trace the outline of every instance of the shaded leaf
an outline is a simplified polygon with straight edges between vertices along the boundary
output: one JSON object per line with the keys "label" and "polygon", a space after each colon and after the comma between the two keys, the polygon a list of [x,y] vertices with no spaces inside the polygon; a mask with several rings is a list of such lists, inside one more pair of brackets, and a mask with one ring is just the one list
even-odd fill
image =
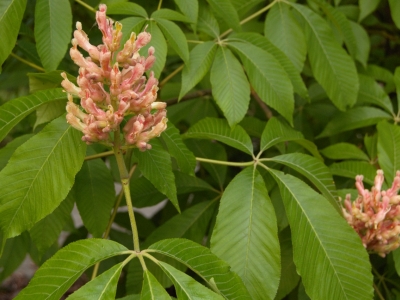
{"label": "shaded leaf", "polygon": [[373,104],[382,108],[392,115],[393,112],[393,107],[391,101],[389,97],[384,90],[374,79],[370,77],[365,75],[359,74],[359,79],[360,85],[358,97],[358,103],[362,104],[365,103]]}
{"label": "shaded leaf", "polygon": [[241,31],[241,27],[239,17],[235,8],[229,0],[207,0],[211,7],[224,21],[227,25],[235,31]]}
{"label": "shaded leaf", "polygon": [[[63,79],[63,78],[60,74],[64,71],[58,70],[53,71],[44,73],[27,73],[27,74],[29,78],[29,88],[31,93],[39,90],[52,89],[60,87]],[[72,82],[76,84],[76,77],[73,76],[67,73],[67,78]]]}
{"label": "shaded leaf", "polygon": [[374,185],[374,179],[376,175],[376,169],[372,165],[367,162],[361,161],[352,161],[351,160],[331,164],[329,168],[332,174],[335,175],[353,179],[358,175],[364,175],[364,182],[369,183],[367,184]]}
{"label": "shaded leaf", "polygon": [[197,22],[199,6],[198,4],[198,0],[173,0],[182,12],[183,14],[187,16],[192,23],[196,24]]}
{"label": "shaded leaf", "polygon": [[325,148],[319,151],[326,157],[335,160],[357,159],[360,160],[369,161],[369,157],[359,148],[353,144],[347,143],[339,143],[332,145]]}
{"label": "shaded leaf", "polygon": [[394,80],[396,86],[397,100],[398,107],[400,107],[400,66],[395,69]]}
{"label": "shaded leaf", "polygon": [[390,10],[392,19],[398,29],[400,29],[400,5],[399,1],[393,0],[389,0]]}
{"label": "shaded leaf", "polygon": [[220,30],[219,25],[215,17],[209,9],[208,6],[200,6],[199,11],[199,16],[197,30],[205,33],[214,38],[218,38],[220,34]]}
{"label": "shaded leaf", "polygon": [[359,4],[360,12],[358,20],[358,22],[360,22],[366,17],[374,11],[375,11],[379,4],[381,0],[359,0]]}
{"label": "shaded leaf", "polygon": [[368,60],[371,46],[370,41],[368,34],[364,28],[356,22],[350,21],[350,25],[356,40],[357,47],[356,49],[355,58],[363,65],[364,69],[367,65]]}
{"label": "shaded leaf", "polygon": [[66,105],[67,101],[68,100],[65,99],[61,100],[55,101],[48,103],[47,103],[39,107],[36,111],[36,121],[34,125],[34,129],[35,128],[40,125],[47,123],[64,114],[66,110]]}
{"label": "shaded leaf", "polygon": [[30,246],[30,242],[29,235],[25,232],[20,235],[7,240],[5,244],[3,252],[0,256],[0,282],[1,282],[13,273],[24,260],[26,258],[27,252]]}
{"label": "shaded leaf", "polygon": [[377,125],[378,135],[378,142],[377,146],[378,152],[378,161],[381,169],[383,169],[387,182],[391,183],[395,176],[396,175],[396,171],[400,170],[400,128],[398,125],[390,124],[387,122],[382,122]]}

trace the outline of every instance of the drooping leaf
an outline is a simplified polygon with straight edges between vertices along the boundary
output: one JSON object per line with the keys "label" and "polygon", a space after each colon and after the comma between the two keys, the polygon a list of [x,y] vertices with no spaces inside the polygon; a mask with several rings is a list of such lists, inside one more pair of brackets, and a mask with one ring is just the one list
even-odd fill
{"label": "drooping leaf", "polygon": [[332,145],[325,148],[319,151],[326,157],[335,160],[340,160],[355,159],[360,160],[369,161],[369,157],[359,148],[353,144],[347,143],[339,143]]}
{"label": "drooping leaf", "polygon": [[363,65],[364,69],[367,65],[368,60],[371,46],[370,39],[367,32],[366,31],[362,26],[355,22],[351,21],[350,20],[350,25],[356,40],[357,47],[355,55],[355,58]]}
{"label": "drooping leaf", "polygon": [[67,50],[72,34],[72,15],[70,3],[68,0],[61,0],[57,1],[47,0],[37,0],[35,8],[35,25],[34,30],[37,50],[44,68],[47,72],[56,70],[60,62],[63,58]]}
{"label": "drooping leaf", "polygon": [[176,194],[177,194],[175,185],[170,156],[158,140],[155,139],[151,141],[152,149],[142,152],[137,149],[134,150],[135,155],[138,159],[138,165],[141,171],[146,178],[162,193],[167,196],[172,203],[178,211],[180,211],[178,202]]}
{"label": "drooping leaf", "polygon": [[170,300],[171,298],[166,291],[149,270],[145,270],[143,274],[144,274],[144,278],[143,283],[141,295],[140,299],[143,300]]}
{"label": "drooping leaf", "polygon": [[85,155],[86,145],[81,140],[82,134],[67,123],[63,115],[49,124],[43,130],[21,146],[15,151],[8,164],[0,173],[0,182],[2,193],[0,197],[0,212],[1,216],[0,225],[6,238],[15,236],[30,228],[37,222],[52,212],[67,195],[73,184],[75,175],[81,167]]}
{"label": "drooping leaf", "polygon": [[374,79],[370,77],[365,75],[359,74],[359,80],[360,86],[358,96],[358,100],[357,102],[361,104],[366,103],[372,104],[380,107],[390,114],[393,113],[393,107],[391,101],[389,97],[384,90]]}
{"label": "drooping leaf", "polygon": [[348,107],[350,107],[356,102],[358,87],[358,79],[355,65],[353,61],[343,48],[332,39],[332,32],[329,26],[325,20],[306,6],[288,2],[298,13],[302,21],[305,32],[308,50],[308,55],[313,74],[317,80],[325,90],[330,99],[340,110],[344,110]]}
{"label": "drooping leaf", "polygon": [[359,4],[360,12],[358,20],[358,22],[360,22],[366,17],[370,14],[375,11],[379,4],[381,0],[359,0]]}
{"label": "drooping leaf", "polygon": [[179,27],[173,22],[165,19],[159,18],[154,18],[169,44],[187,65],[189,58],[189,52],[185,35]]}
{"label": "drooping leaf", "polygon": [[192,175],[194,175],[194,170],[196,166],[196,159],[192,152],[189,150],[183,142],[178,129],[173,125],[169,123],[167,128],[162,134],[161,138],[166,144],[169,152],[171,156],[175,158],[179,167],[182,172]]}
{"label": "drooping leaf", "polygon": [[226,121],[222,119],[212,118],[205,118],[194,125],[182,136],[185,138],[214,139],[224,143],[248,154],[252,155],[253,151],[253,146],[250,138],[243,128],[238,125],[231,129]]}
{"label": "drooping leaf", "polygon": [[[141,6],[135,3],[127,2],[116,2],[118,3],[113,3],[107,7],[107,14],[110,15],[116,14],[121,15],[128,15],[139,16],[144,18],[148,18],[148,15],[145,9]],[[124,27],[123,31],[126,30]]]}
{"label": "drooping leaf", "polygon": [[179,96],[179,100],[198,83],[206,74],[209,71],[214,58],[215,53],[217,46],[214,42],[209,41],[195,46],[190,53],[189,62],[185,66],[182,72],[182,81],[181,90]]}
{"label": "drooping leaf", "polygon": [[285,71],[280,64],[271,54],[249,43],[235,42],[229,42],[229,46],[238,52],[252,86],[259,96],[265,103],[273,108],[278,112],[291,124],[293,123],[294,100],[293,93],[293,87],[290,80]]}
{"label": "drooping leaf", "polygon": [[199,7],[198,0],[174,0],[174,1],[179,8],[182,12],[182,13],[188,17],[191,22],[195,24],[197,23]]}
{"label": "drooping leaf", "polygon": [[105,164],[101,159],[96,159],[94,160],[85,161],[81,169],[76,176],[76,182],[74,187],[76,198],[76,203],[84,224],[90,233],[95,237],[101,237],[107,226],[109,219],[111,210],[115,201],[115,192],[113,179],[109,170]]}
{"label": "drooping leaf", "polygon": [[[304,62],[306,58],[307,49],[305,36],[300,26],[290,11],[290,7],[281,2],[277,2],[268,13],[265,22],[264,35],[289,58],[299,72],[303,69]],[[297,45],[294,48],[293,45]]]}
{"label": "drooping leaf", "polygon": [[223,47],[219,47],[216,53],[213,64],[211,69],[210,78],[213,96],[216,102],[223,112],[231,127],[242,120],[247,111],[250,99],[250,87],[241,65],[229,49]]}
{"label": "drooping leaf", "polygon": [[164,8],[160,8],[162,9],[157,10],[152,13],[152,17],[155,18],[160,18],[172,21],[179,21],[189,23],[191,23],[190,19],[187,17],[176,11],[170,9]]}
{"label": "drooping leaf", "polygon": [[211,240],[211,250],[220,258],[228,262],[234,272],[240,276],[248,289],[252,299],[274,299],[279,284],[280,266],[280,251],[277,233],[277,222],[273,206],[262,178],[257,170],[252,166],[243,170],[230,182],[221,199],[219,211]]}
{"label": "drooping leaf", "polygon": [[14,47],[16,42],[19,30],[26,6],[27,0],[5,0],[0,2],[0,35],[2,40],[2,44],[0,48],[0,74],[2,70],[1,67],[2,65],[9,55]]}
{"label": "drooping leaf", "polygon": [[79,277],[87,268],[98,262],[110,257],[122,254],[129,249],[113,241],[102,239],[85,239],[70,244],[59,251],[51,258],[45,262],[35,274],[28,286],[19,293],[15,300],[28,300],[32,299],[39,300],[43,299],[52,300],[58,300]]}
{"label": "drooping leaf", "polygon": [[371,268],[368,255],[358,236],[342,217],[338,215],[322,196],[314,191],[302,181],[290,175],[286,175],[279,171],[268,169],[278,183],[284,203],[288,219],[291,226],[294,260],[297,270],[301,277],[307,294],[313,299],[330,299],[334,300],[343,299],[372,299],[373,292]]}
{"label": "drooping leaf", "polygon": [[106,300],[115,298],[118,280],[122,271],[123,263],[120,263],[115,265],[111,268],[89,282],[70,295],[67,299],[70,300]]}
{"label": "drooping leaf", "polygon": [[374,108],[375,107],[360,106],[351,109],[345,112],[338,112],[329,122],[317,138],[320,138],[334,135],[338,133],[351,130],[368,126],[373,125],[383,120],[387,120],[392,118],[392,116],[380,109]]}
{"label": "drooping leaf", "polygon": [[394,22],[397,28],[400,29],[400,4],[398,1],[394,0],[389,0],[390,10],[392,19]]}
{"label": "drooping leaf", "polygon": [[60,89],[54,89],[50,90],[39,91],[31,95],[18,98],[12,100],[1,106],[0,107],[0,141],[4,138],[13,127],[29,114],[45,103],[48,102],[66,99],[66,94]]}
{"label": "drooping leaf", "polygon": [[174,284],[178,298],[180,299],[201,300],[207,299],[214,300],[223,300],[223,297],[215,293],[206,287],[199,283],[189,276],[168,264],[163,262],[159,261],[159,265],[162,269],[168,276]]}
{"label": "drooping leaf", "polygon": [[200,245],[192,241],[184,239],[164,239],[148,247],[149,250],[171,257],[185,265],[205,280],[209,284],[214,283],[219,291],[226,299],[251,299],[249,294],[241,279],[234,273],[230,270],[230,266],[224,261],[220,259],[207,248]]}
{"label": "drooping leaf", "polygon": [[34,135],[31,134],[27,134],[16,138],[10,142],[4,147],[0,149],[0,171],[6,166],[9,161],[10,158],[16,149],[24,143]]}
{"label": "drooping leaf", "polygon": [[329,168],[332,174],[335,175],[353,179],[358,175],[364,175],[364,182],[369,183],[367,184],[374,185],[374,179],[376,174],[376,170],[370,163],[363,161],[354,161],[348,160],[341,162],[337,163],[333,163]]}
{"label": "drooping leaf", "polygon": [[400,129],[399,125],[390,124],[386,122],[382,122],[377,125],[378,135],[378,161],[381,168],[383,169],[387,182],[391,183],[394,178],[396,174],[396,171],[400,170]]}
{"label": "drooping leaf", "polygon": [[298,172],[304,176],[314,184],[317,188],[328,200],[332,205],[339,213],[341,215],[342,212],[338,202],[336,188],[331,174],[329,168],[324,165],[321,161],[314,157],[300,153],[291,153],[289,154],[279,155],[269,159],[269,160],[283,164],[289,167]]}
{"label": "drooping leaf", "polygon": [[211,7],[224,21],[228,26],[234,30],[239,32],[241,31],[241,27],[239,17],[235,8],[229,0],[207,0]]}

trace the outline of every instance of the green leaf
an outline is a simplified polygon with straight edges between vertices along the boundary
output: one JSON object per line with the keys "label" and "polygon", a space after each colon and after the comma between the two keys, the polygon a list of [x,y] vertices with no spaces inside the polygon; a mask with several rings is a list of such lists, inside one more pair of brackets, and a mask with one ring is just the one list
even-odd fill
{"label": "green leaf", "polygon": [[397,248],[396,250],[392,252],[392,254],[395,264],[395,268],[398,275],[400,276],[400,248]]}
{"label": "green leaf", "polygon": [[334,175],[340,176],[352,179],[354,180],[357,175],[364,175],[364,182],[374,186],[374,179],[376,175],[376,170],[370,163],[362,161],[352,161],[348,160],[343,162],[335,163],[329,166],[331,173]]}
{"label": "green leaf", "polygon": [[167,196],[178,211],[180,211],[176,193],[176,189],[175,185],[170,156],[166,150],[162,146],[158,140],[151,140],[152,149],[142,152],[137,149],[134,150],[135,155],[138,159],[138,165],[144,177],[145,177],[162,193]]}
{"label": "green leaf", "polygon": [[27,0],[5,0],[0,2],[0,34],[2,42],[0,49],[0,73],[2,72],[1,67],[4,62],[10,54],[15,45],[27,2]]}
{"label": "green leaf", "polygon": [[35,245],[38,250],[40,256],[42,256],[58,238],[65,225],[70,221],[71,217],[71,212],[74,205],[75,199],[75,195],[72,189],[68,195],[54,211],[35,224],[30,230],[30,234],[32,241]]}
{"label": "green leaf", "polygon": [[324,155],[324,156],[330,159],[337,160],[355,159],[359,160],[370,161],[368,156],[359,148],[353,144],[347,143],[338,143],[333,145],[332,145],[325,148],[319,151]]}
{"label": "green leaf", "polygon": [[161,138],[165,143],[171,156],[175,158],[179,167],[182,172],[192,175],[194,175],[194,170],[196,166],[196,159],[192,152],[189,151],[189,150],[183,142],[178,129],[171,123],[169,123],[167,129],[162,133]]}
{"label": "green leaf", "polygon": [[356,60],[360,62],[365,69],[366,69],[369,56],[371,46],[370,41],[369,35],[363,27],[357,23],[352,21],[350,21],[350,25],[352,30],[355,37],[357,46],[355,56]]}
{"label": "green leaf", "polygon": [[394,76],[392,72],[385,68],[377,65],[372,64],[368,64],[368,65],[365,71],[365,74],[375,79],[375,81],[382,82],[385,86],[384,85],[385,92],[389,94],[390,93],[394,92],[396,88],[395,87]]}
{"label": "green leaf", "polygon": [[13,238],[7,240],[5,244],[3,252],[0,257],[0,282],[1,282],[13,273],[24,260],[26,258],[27,252],[30,247],[30,242],[29,235],[25,232],[20,235]]}
{"label": "green leaf", "polygon": [[378,161],[381,168],[383,169],[387,182],[392,182],[396,174],[396,171],[400,170],[400,129],[399,125],[390,124],[386,122],[382,122],[377,125],[378,135]]}
{"label": "green leaf", "polygon": [[218,22],[215,17],[209,9],[208,6],[202,5],[200,8],[199,14],[199,18],[197,26],[198,31],[203,32],[207,34],[211,37],[214,38],[218,38],[220,34],[220,30]]}
{"label": "green leaf", "polygon": [[152,13],[152,18],[160,18],[172,21],[179,21],[189,23],[191,23],[191,20],[187,17],[176,11],[169,9],[163,8],[158,10],[157,10]]}
{"label": "green leaf", "polygon": [[253,146],[250,137],[240,125],[236,125],[232,130],[229,126],[226,120],[214,118],[206,118],[196,123],[181,137],[186,138],[213,139],[217,140],[246,153],[252,155],[253,151]]}
{"label": "green leaf", "polygon": [[37,0],[35,8],[35,25],[34,30],[37,50],[44,68],[47,72],[56,70],[59,64],[65,55],[72,35],[72,14],[69,0],[61,0],[57,1],[47,0]]}
{"label": "green leaf", "polygon": [[366,17],[370,14],[375,11],[379,4],[381,0],[359,0],[359,4],[360,12],[358,20],[359,23]]}
{"label": "green leaf", "polygon": [[215,189],[209,184],[201,179],[197,177],[188,175],[188,174],[176,171],[174,171],[174,172],[178,194],[182,194],[194,192],[199,191],[212,191],[218,194],[221,191],[219,191]]}
{"label": "green leaf", "polygon": [[397,100],[398,107],[400,107],[400,67],[397,67],[395,70],[394,77],[394,81],[396,86]]}
{"label": "green leaf", "polygon": [[278,61],[269,53],[249,43],[235,42],[229,42],[229,46],[238,52],[252,86],[260,97],[265,103],[273,108],[278,112],[291,124],[293,123],[294,100],[293,93],[293,87],[287,74]]}
{"label": "green leaf", "polygon": [[223,297],[211,291],[211,290],[199,283],[189,276],[166,263],[159,261],[159,265],[162,269],[168,276],[173,282],[176,290],[177,295],[179,299],[202,300],[206,299],[215,300],[223,300]]}
{"label": "green leaf", "polygon": [[277,182],[279,186],[292,233],[292,237],[294,261],[307,293],[311,299],[324,299],[328,300],[349,299],[372,299],[373,293],[371,268],[368,255],[361,242],[360,238],[341,216],[339,216],[323,197],[297,178],[279,171],[268,169]]}
{"label": "green leaf", "polygon": [[39,107],[36,111],[36,121],[34,125],[34,129],[35,128],[40,125],[43,124],[47,123],[64,114],[66,110],[66,105],[67,101],[68,100],[65,99],[56,101],[48,103],[47,103]]}
{"label": "green leaf", "polygon": [[84,285],[84,286],[80,288],[69,296],[67,299],[70,300],[104,300],[115,299],[116,291],[118,282],[124,263],[119,263]]}
{"label": "green leaf", "polygon": [[211,7],[224,21],[227,25],[235,31],[241,32],[241,27],[239,17],[235,8],[232,3],[228,0],[207,0]]}
{"label": "green leaf", "polygon": [[400,29],[400,4],[398,1],[394,0],[389,0],[390,10],[392,19],[398,29]]}
{"label": "green leaf", "polygon": [[140,208],[154,205],[160,202],[165,199],[165,195],[158,191],[154,186],[149,180],[142,176],[138,178],[132,179],[130,182],[130,190],[132,195],[135,195],[135,207]]}
{"label": "green leaf", "polygon": [[[31,93],[39,90],[52,89],[60,87],[63,79],[63,78],[60,74],[64,71],[58,70],[57,70],[45,73],[27,73],[27,74],[29,78],[29,88]],[[70,81],[76,84],[76,77],[73,76],[67,73],[67,76]]]}
{"label": "green leaf", "polygon": [[[120,15],[127,15],[140,16],[144,18],[148,18],[148,15],[145,9],[141,6],[135,3],[127,2],[120,2],[118,3],[114,3],[108,6],[107,9],[107,15],[111,15],[115,14]],[[123,31],[126,30],[124,27]]]}
{"label": "green leaf", "polygon": [[154,19],[163,33],[166,39],[169,44],[187,65],[189,58],[189,52],[187,43],[186,38],[180,27],[173,22],[165,19],[159,18],[154,18]]}
{"label": "green leaf", "polygon": [[[122,32],[123,34],[121,41],[121,45],[122,45],[129,39],[132,32],[134,32],[138,35],[142,30],[145,23],[146,23],[146,19],[142,17],[130,17],[128,18],[123,19],[119,22],[122,24],[123,28]],[[146,53],[142,52],[143,54],[147,54],[147,51]],[[151,40],[150,43],[152,43]]]}
{"label": "green leaf", "polygon": [[358,96],[358,103],[362,104],[366,103],[371,104],[378,106],[382,108],[392,115],[393,111],[393,107],[391,101],[389,97],[384,90],[374,79],[369,76],[359,74],[359,78],[360,86]]}
{"label": "green leaf", "polygon": [[321,133],[316,138],[320,138],[334,135],[338,133],[368,126],[373,125],[383,120],[387,120],[393,117],[380,109],[372,107],[362,106],[350,109],[345,112],[338,112],[329,122]]}
{"label": "green leaf", "polygon": [[28,300],[32,299],[39,300],[43,299],[52,300],[58,300],[80,276],[87,268],[98,262],[110,257],[122,254],[129,249],[113,241],[102,239],[86,239],[72,243],[58,251],[54,256],[45,262],[35,274],[28,286],[19,293],[15,300]]}
{"label": "green leaf", "polygon": [[166,291],[153,275],[151,273],[149,270],[145,270],[144,273],[144,277],[141,295],[140,299],[143,300],[167,300],[171,299],[171,298]]}
{"label": "green leaf", "polygon": [[241,121],[245,115],[247,111],[250,99],[250,87],[241,65],[229,49],[222,47],[218,47],[210,73],[210,80],[212,88],[212,94],[216,102],[223,112],[231,127]]}
{"label": "green leaf", "polygon": [[221,199],[219,211],[211,240],[211,250],[220,258],[228,262],[234,272],[240,276],[248,289],[252,299],[274,299],[279,284],[280,270],[280,251],[277,233],[277,222],[273,206],[262,178],[257,170],[252,165],[240,172],[228,185]]}
{"label": "green leaf", "polygon": [[66,99],[66,94],[60,89],[53,89],[49,90],[39,91],[31,95],[18,98],[9,101],[0,107],[0,141],[4,138],[12,128],[24,118],[43,104],[47,102],[55,101],[63,99]]}
{"label": "green leaf", "polygon": [[327,198],[332,205],[339,213],[341,216],[342,212],[341,208],[338,202],[336,188],[331,174],[329,168],[324,165],[320,160],[311,156],[300,153],[291,153],[289,154],[275,156],[269,160],[283,164],[289,167],[298,172],[308,179],[311,183],[315,185],[320,192]]}
{"label": "green leaf", "polygon": [[82,134],[67,123],[63,115],[49,124],[43,130],[17,149],[11,158],[9,163],[0,173],[0,182],[2,193],[0,197],[0,226],[6,238],[18,235],[25,230],[30,228],[37,222],[52,212],[67,195],[73,184],[75,176],[82,164],[85,155],[86,145],[81,140]]}
{"label": "green leaf", "polygon": [[265,37],[269,40],[285,54],[291,61],[299,73],[302,69],[306,58],[307,48],[304,34],[300,26],[292,14],[288,6],[281,2],[277,2],[268,13],[265,22],[264,33]]}
{"label": "green leaf", "polygon": [[189,62],[185,66],[182,72],[182,81],[181,90],[179,96],[179,100],[198,83],[207,73],[209,71],[214,58],[215,52],[218,46],[213,41],[209,41],[201,44],[196,45],[192,50],[189,57]]}
{"label": "green leaf", "polygon": [[199,6],[198,4],[198,0],[174,0],[174,1],[184,15],[188,17],[191,22],[195,24],[197,23]]}
{"label": "green leaf", "polygon": [[164,239],[150,246],[148,249],[170,257],[180,262],[188,267],[198,275],[204,279],[209,285],[215,284],[219,292],[227,299],[251,299],[249,294],[241,279],[234,273],[230,271],[230,266],[224,261],[220,259],[207,248],[189,240],[181,239]]}
{"label": "green leaf", "polygon": [[76,197],[76,203],[84,224],[90,233],[95,237],[101,237],[107,226],[109,220],[111,209],[113,208],[115,200],[115,190],[112,176],[105,163],[100,159],[85,161],[81,169],[76,176],[76,182],[74,186]]}
{"label": "green leaf", "polygon": [[16,138],[10,142],[4,147],[0,149],[0,170],[2,170],[7,164],[10,158],[16,149],[24,143],[34,135],[32,134],[27,134]]}
{"label": "green leaf", "polygon": [[344,110],[348,107],[350,107],[356,102],[358,87],[358,81],[356,69],[354,62],[342,47],[332,39],[333,34],[328,24],[322,17],[303,5],[288,2],[299,14],[303,22],[306,38],[310,62],[313,74],[316,79],[325,90],[330,99],[340,110]]}
{"label": "green leaf", "polygon": [[304,99],[308,100],[309,98],[308,91],[299,72],[294,65],[286,55],[286,54],[273,44],[267,39],[263,36],[257,33],[245,32],[247,33],[240,33],[233,35],[233,39],[239,39],[242,41],[246,41],[266,51],[274,56],[275,58],[286,72],[292,83],[294,91],[298,94]]}

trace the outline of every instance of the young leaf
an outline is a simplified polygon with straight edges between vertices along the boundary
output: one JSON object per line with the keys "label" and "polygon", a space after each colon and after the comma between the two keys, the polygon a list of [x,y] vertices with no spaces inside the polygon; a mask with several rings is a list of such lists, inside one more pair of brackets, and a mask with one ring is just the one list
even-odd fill
{"label": "young leaf", "polygon": [[279,155],[269,159],[271,161],[277,162],[285,165],[300,173],[313,183],[318,189],[329,201],[332,205],[341,215],[342,211],[338,204],[336,188],[331,174],[329,168],[324,165],[320,160],[311,156],[300,153],[291,153],[289,154]]}
{"label": "young leaf", "polygon": [[189,240],[181,239],[164,239],[150,246],[148,249],[170,257],[180,262],[188,267],[198,275],[202,277],[209,285],[213,280],[219,292],[227,299],[251,299],[249,294],[241,279],[234,273],[230,271],[230,266],[224,261],[220,259],[207,248]]}
{"label": "young leaf", "polygon": [[202,300],[206,299],[215,300],[223,300],[223,297],[211,291],[211,290],[199,283],[189,276],[166,263],[159,261],[159,265],[162,269],[168,276],[173,282],[176,290],[177,295],[179,299]]}
{"label": "young leaf", "polygon": [[381,0],[359,0],[360,13],[359,16],[358,21],[359,23],[366,17],[374,11],[375,11],[379,4]]}
{"label": "young leaf", "polygon": [[[3,252],[0,256],[0,282],[1,282],[12,274],[24,260],[26,258],[27,252],[30,247],[30,242],[29,235],[25,232],[20,235],[7,240],[5,244]],[[1,234],[0,239],[1,241]]]}
{"label": "young leaf", "polygon": [[70,3],[68,0],[61,0],[57,1],[47,0],[37,0],[35,8],[35,25],[34,30],[37,50],[44,68],[47,72],[56,70],[60,62],[65,54],[72,35],[72,15]]}
{"label": "young leaf", "polygon": [[97,159],[84,162],[83,166],[76,176],[76,182],[74,186],[76,197],[76,203],[84,224],[90,233],[95,237],[101,237],[107,226],[111,210],[113,208],[115,200],[115,192],[113,179],[109,170],[105,164],[101,159]]}
{"label": "young leaf", "polygon": [[382,108],[386,111],[391,114],[393,113],[393,106],[389,97],[384,90],[374,79],[369,76],[358,74],[359,78],[360,86],[358,96],[358,103],[362,104],[367,103],[372,104],[378,106]]}
{"label": "young leaf", "polygon": [[168,20],[173,21],[179,21],[189,23],[191,23],[190,19],[187,17],[176,11],[169,9],[164,8],[157,10],[152,13],[152,18],[159,18]]}
{"label": "young leaf", "polygon": [[120,263],[115,265],[111,268],[89,282],[87,283],[69,296],[67,300],[104,300],[115,299],[116,292],[118,280],[122,271],[123,263]]}
{"label": "young leaf", "polygon": [[293,123],[294,100],[293,93],[293,87],[287,74],[278,61],[269,53],[249,43],[235,42],[229,42],[229,47],[234,49],[239,55],[243,64],[252,86],[259,96],[265,103],[273,108],[278,112],[291,124]]}
{"label": "young leaf", "polygon": [[8,57],[15,45],[23,16],[26,6],[27,0],[6,0],[0,2],[0,34],[2,42],[0,49],[0,74],[2,70],[1,67],[4,62]]}
{"label": "young leaf", "polygon": [[400,29],[400,4],[398,1],[394,0],[389,0],[390,10],[392,18],[397,28]]}
{"label": "young leaf", "polygon": [[302,5],[297,4],[290,2],[286,2],[296,10],[302,19],[305,32],[308,50],[308,55],[313,73],[316,79],[325,90],[330,99],[340,110],[344,110],[348,107],[350,107],[356,102],[358,87],[358,81],[356,69],[354,62],[347,54],[343,48],[332,39],[332,32],[327,23],[324,19],[310,9]]}
{"label": "young leaf", "polygon": [[373,294],[371,268],[368,255],[358,236],[342,217],[338,215],[322,196],[313,190],[303,182],[295,177],[269,168],[270,173],[278,183],[292,232],[292,237],[294,261],[308,295],[313,299],[335,300],[340,299],[371,299]]}
{"label": "young leaf", "polygon": [[138,159],[138,165],[141,171],[146,178],[162,193],[167,196],[178,211],[180,211],[178,202],[176,194],[176,188],[174,180],[174,175],[172,171],[171,159],[169,154],[163,147],[158,140],[152,140],[151,145],[152,145],[152,149],[142,152],[137,149],[134,150],[135,155]]}
{"label": "young leaf", "polygon": [[334,135],[338,133],[368,126],[373,125],[383,120],[387,120],[392,118],[392,116],[378,108],[363,106],[361,106],[350,109],[345,112],[338,112],[329,122],[323,130],[316,138],[320,138]]}
{"label": "young leaf", "polygon": [[129,249],[113,241],[102,239],[85,239],[72,243],[58,251],[53,257],[46,261],[36,273],[27,287],[18,294],[15,300],[28,300],[32,299],[39,300],[43,299],[52,300],[58,300],[79,277],[86,269],[98,262],[110,257],[122,254]]}
{"label": "young leaf", "polygon": [[[144,18],[148,18],[148,15],[145,9],[141,6],[135,3],[127,2],[122,2],[118,3],[119,2],[108,5],[107,10],[107,14],[111,15],[115,14],[120,15],[128,15],[139,16]],[[126,30],[125,28],[122,30]]]}
{"label": "young leaf", "polygon": [[211,7],[224,21],[227,25],[235,31],[241,32],[241,27],[239,17],[236,10],[232,3],[228,0],[207,0]]}
{"label": "young leaf", "polygon": [[185,66],[182,72],[182,81],[181,90],[179,96],[179,100],[198,83],[206,74],[209,71],[214,58],[215,52],[218,46],[213,41],[209,41],[201,44],[196,45],[192,50],[189,57],[189,62]]}
{"label": "young leaf", "polygon": [[195,24],[197,23],[199,6],[198,1],[199,0],[174,0],[174,1],[179,8],[182,13],[187,16],[190,21]]}
{"label": "young leaf", "polygon": [[212,88],[212,93],[216,102],[223,112],[231,127],[242,120],[247,111],[250,99],[250,87],[241,65],[229,49],[223,47],[219,47],[215,56],[210,75],[210,79]]}
{"label": "young leaf", "polygon": [[75,176],[82,164],[85,155],[86,145],[81,140],[81,133],[69,125],[63,116],[48,124],[43,130],[17,149],[11,158],[9,163],[0,173],[0,182],[2,194],[0,196],[0,226],[6,238],[18,235],[25,230],[29,229],[37,222],[52,212],[67,195],[73,184]]}
{"label": "young leaf", "polygon": [[386,178],[388,182],[392,182],[397,170],[400,170],[400,128],[398,125],[390,124],[386,122],[382,122],[377,125],[378,135],[378,161],[380,166],[383,170]]}
{"label": "young leaf", "polygon": [[269,40],[277,47],[288,57],[299,72],[303,69],[304,62],[306,58],[307,48],[304,34],[300,26],[290,11],[290,7],[281,2],[277,2],[268,13],[265,22],[264,33],[265,37]]}
{"label": "young leaf", "polygon": [[330,159],[337,160],[357,159],[358,160],[370,161],[370,160],[366,153],[365,153],[359,148],[353,144],[347,143],[338,143],[333,145],[332,145],[325,148],[319,151],[324,155],[324,156]]}
{"label": "young leaf", "polygon": [[186,38],[180,27],[173,22],[165,19],[159,18],[152,16],[157,23],[159,27],[163,33],[169,44],[187,65],[189,58],[189,52],[187,44]]}
{"label": "young leaf", "polygon": [[273,206],[262,178],[257,170],[252,166],[243,170],[230,182],[221,199],[219,211],[211,240],[211,250],[219,257],[229,263],[233,270],[241,277],[253,299],[274,299],[279,284],[280,270],[280,251],[277,233],[277,222]]}
{"label": "young leaf", "polygon": [[230,128],[226,120],[214,118],[206,118],[193,125],[184,135],[183,133],[183,138],[215,139],[228,145],[244,152],[248,154],[252,155],[253,151],[253,146],[250,137],[244,130],[240,125],[236,125],[233,129]]}
{"label": "young leaf", "polygon": [[359,161],[352,161],[348,160],[330,165],[329,168],[332,174],[335,175],[345,177],[354,180],[357,175],[364,175],[364,182],[373,185],[374,183],[374,179],[376,175],[376,170],[369,162]]}
{"label": "young leaf", "polygon": [[144,274],[144,277],[141,295],[140,299],[143,300],[170,300],[171,298],[163,287],[149,270],[145,270],[143,276]]}
{"label": "young leaf", "polygon": [[0,140],[2,140],[14,126],[18,123],[25,117],[38,108],[38,107],[47,102],[61,100],[66,98],[66,93],[61,90],[63,89],[53,89],[49,90],[39,91],[31,95],[18,98],[9,101],[0,107]]}

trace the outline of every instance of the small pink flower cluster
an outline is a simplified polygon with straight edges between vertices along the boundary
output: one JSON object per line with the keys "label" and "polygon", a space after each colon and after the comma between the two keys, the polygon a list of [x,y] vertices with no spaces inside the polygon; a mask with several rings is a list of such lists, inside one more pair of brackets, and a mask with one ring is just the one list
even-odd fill
{"label": "small pink flower cluster", "polygon": [[[157,101],[158,82],[152,71],[147,81],[144,73],[151,68],[155,61],[154,48],[149,47],[147,59],[137,52],[150,41],[151,35],[145,31],[136,36],[133,32],[119,52],[122,35],[122,25],[118,22],[113,27],[113,21],[106,18],[106,5],[99,5],[99,10],[96,14],[97,24],[103,35],[103,44],[96,46],[91,45],[87,35],[82,29],[82,24],[77,22],[70,52],[71,59],[80,67],[77,80],[78,86],[69,81],[65,73],[61,74],[64,79],[61,84],[68,93],[67,116],[68,123],[85,134],[82,138],[87,144],[98,142],[112,146],[110,132],[120,130],[120,125],[125,116],[132,115],[123,128],[125,144],[137,147],[143,151],[152,147],[147,143],[150,139],[160,135],[166,128],[166,103]],[[72,100],[72,96],[79,96],[81,106],[76,105]],[[90,56],[85,58],[78,50],[78,46],[87,52]]]}
{"label": "small pink flower cluster", "polygon": [[400,171],[397,171],[391,188],[385,191],[380,191],[384,180],[383,170],[378,170],[375,179],[374,185],[371,191],[364,189],[362,174],[357,176],[355,184],[359,194],[357,199],[351,203],[350,194],[346,195],[344,203],[343,213],[347,221],[355,230],[361,238],[365,248],[378,254],[383,257],[400,246],[400,196],[398,192],[400,188]]}

